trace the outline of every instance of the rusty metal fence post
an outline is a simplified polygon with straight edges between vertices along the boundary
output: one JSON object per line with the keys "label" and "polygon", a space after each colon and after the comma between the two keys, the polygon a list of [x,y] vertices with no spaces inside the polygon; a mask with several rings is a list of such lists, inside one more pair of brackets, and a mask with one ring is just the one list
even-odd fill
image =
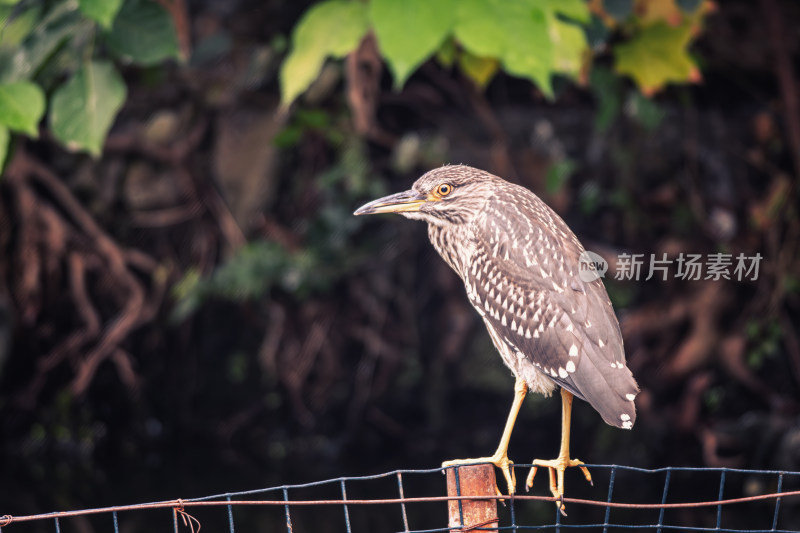
{"label": "rusty metal fence post", "polygon": [[[449,520],[448,525],[453,533],[457,533],[478,529],[484,531],[497,532],[498,517],[497,508],[497,499],[454,500],[448,501]],[[446,472],[447,480],[447,492],[449,497],[466,496],[496,496],[496,482],[494,466],[489,464],[477,464],[448,468]]]}

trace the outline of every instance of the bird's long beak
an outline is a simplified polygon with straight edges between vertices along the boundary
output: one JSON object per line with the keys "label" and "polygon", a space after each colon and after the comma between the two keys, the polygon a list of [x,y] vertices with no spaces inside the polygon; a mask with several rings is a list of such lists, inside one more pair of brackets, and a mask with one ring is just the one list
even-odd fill
{"label": "bird's long beak", "polygon": [[377,199],[362,206],[354,212],[354,215],[361,215],[385,213],[412,212],[418,211],[423,204],[427,201],[427,197],[420,194],[412,189]]}

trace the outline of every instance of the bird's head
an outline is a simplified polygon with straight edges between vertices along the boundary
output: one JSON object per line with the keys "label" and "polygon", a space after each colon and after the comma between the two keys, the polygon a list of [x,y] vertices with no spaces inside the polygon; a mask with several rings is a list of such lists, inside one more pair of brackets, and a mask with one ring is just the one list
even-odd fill
{"label": "bird's head", "polygon": [[359,215],[386,213],[397,213],[411,219],[423,220],[429,223],[442,226],[447,225],[468,223],[480,210],[491,194],[492,182],[499,179],[486,172],[463,165],[452,165],[435,169],[425,174],[414,183],[411,189],[375,200],[360,207],[354,214]]}

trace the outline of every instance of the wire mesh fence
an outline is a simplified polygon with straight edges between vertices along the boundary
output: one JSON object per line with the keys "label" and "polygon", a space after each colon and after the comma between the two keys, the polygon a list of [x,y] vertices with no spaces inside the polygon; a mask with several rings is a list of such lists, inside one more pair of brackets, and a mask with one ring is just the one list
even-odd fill
{"label": "wire mesh fence", "polygon": [[[468,496],[445,493],[444,469],[400,470],[370,476],[344,477],[310,483],[280,486],[194,498],[24,516],[0,516],[0,533],[93,531],[100,532],[167,531],[197,533],[201,528],[208,531],[315,531],[434,533],[450,531],[523,531],[532,530],[556,531],[578,529],[608,532],[618,530],[656,531],[710,531],[744,533],[800,531],[800,472],[717,468],[676,467],[649,469],[612,465],[589,465],[595,484],[588,486],[580,475],[568,476],[565,503],[569,516],[561,516],[547,492],[547,474],[534,486],[535,491],[510,497],[491,494]],[[448,526],[447,502],[456,501],[460,507],[474,499],[500,500],[498,520],[464,529]],[[523,479],[528,465],[515,465],[518,476]]]}

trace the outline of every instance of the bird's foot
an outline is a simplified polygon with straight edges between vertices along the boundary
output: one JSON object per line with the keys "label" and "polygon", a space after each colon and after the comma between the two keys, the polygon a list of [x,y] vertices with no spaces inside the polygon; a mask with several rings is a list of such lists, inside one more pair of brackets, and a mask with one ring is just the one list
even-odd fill
{"label": "bird's foot", "polygon": [[564,473],[567,467],[579,467],[589,483],[593,485],[591,476],[588,470],[582,461],[575,459],[571,459],[567,456],[559,457],[553,460],[546,460],[534,459],[533,466],[526,480],[526,491],[532,487],[534,478],[539,467],[545,467],[549,469],[551,494],[556,498],[556,504],[562,515],[566,516],[565,507],[563,500],[564,490]]}
{"label": "bird's foot", "polygon": [[[488,463],[492,464],[501,470],[507,483],[509,496],[515,494],[516,478],[512,467],[513,463],[506,454],[501,454],[495,453],[495,455],[488,457],[450,460],[442,463],[443,468],[475,464],[483,464]],[[498,496],[504,495],[496,485],[496,492]]]}

